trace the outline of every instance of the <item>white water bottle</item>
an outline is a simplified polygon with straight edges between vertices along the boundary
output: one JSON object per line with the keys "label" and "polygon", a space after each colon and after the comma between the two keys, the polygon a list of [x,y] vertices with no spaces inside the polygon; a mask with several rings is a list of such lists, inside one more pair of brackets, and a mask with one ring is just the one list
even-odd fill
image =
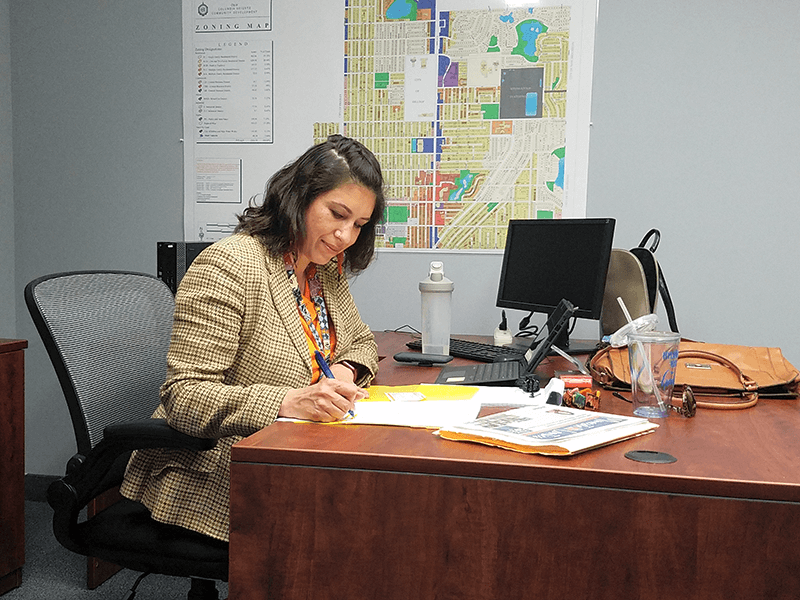
{"label": "white water bottle", "polygon": [[449,350],[451,319],[451,302],[454,286],[453,282],[445,277],[443,263],[439,261],[432,261],[430,265],[429,278],[419,282],[419,289],[421,293],[422,335],[422,354],[449,355]]}

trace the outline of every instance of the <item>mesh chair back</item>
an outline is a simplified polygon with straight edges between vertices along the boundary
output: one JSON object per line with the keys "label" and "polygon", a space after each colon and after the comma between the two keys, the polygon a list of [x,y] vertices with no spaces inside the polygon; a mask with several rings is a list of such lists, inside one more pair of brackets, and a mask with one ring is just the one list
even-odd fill
{"label": "mesh chair back", "polygon": [[125,272],[94,271],[53,274],[31,281],[25,288],[26,303],[56,371],[69,408],[76,436],[79,453],[85,454],[102,439],[104,428],[109,424],[150,417],[159,402],[159,389],[166,376],[166,356],[169,344],[175,299],[166,284],[151,275]]}

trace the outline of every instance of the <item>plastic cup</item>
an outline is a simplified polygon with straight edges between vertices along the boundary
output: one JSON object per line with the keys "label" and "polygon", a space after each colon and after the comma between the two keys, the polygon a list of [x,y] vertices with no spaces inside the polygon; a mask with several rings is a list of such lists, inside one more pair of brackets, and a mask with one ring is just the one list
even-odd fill
{"label": "plastic cup", "polygon": [[638,416],[649,418],[663,418],[668,416],[675,379],[680,341],[680,333],[650,331],[650,332],[629,333],[628,347],[631,376],[633,413]]}

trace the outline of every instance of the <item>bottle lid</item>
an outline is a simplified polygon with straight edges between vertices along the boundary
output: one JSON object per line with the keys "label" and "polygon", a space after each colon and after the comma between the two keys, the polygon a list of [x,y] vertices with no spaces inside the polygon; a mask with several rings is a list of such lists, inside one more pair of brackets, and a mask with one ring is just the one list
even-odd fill
{"label": "bottle lid", "polygon": [[422,292],[451,292],[454,288],[453,282],[444,276],[444,269],[443,262],[439,261],[432,261],[430,264],[429,274],[428,278],[419,282],[419,290]]}

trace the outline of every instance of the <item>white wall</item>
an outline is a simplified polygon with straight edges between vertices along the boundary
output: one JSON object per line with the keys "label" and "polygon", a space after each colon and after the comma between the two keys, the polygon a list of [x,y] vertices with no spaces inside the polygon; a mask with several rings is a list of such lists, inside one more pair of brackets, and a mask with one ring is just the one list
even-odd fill
{"label": "white wall", "polygon": [[[617,218],[616,247],[631,247],[653,226],[664,234],[658,253],[672,291],[683,334],[713,342],[779,346],[795,365],[800,365],[797,306],[799,252],[795,243],[800,212],[800,120],[796,116],[800,85],[796,48],[800,47],[800,13],[794,0],[656,3],[637,0],[600,0],[596,45],[587,215]],[[31,340],[27,358],[26,468],[30,473],[59,474],[75,449],[69,419],[57,382],[21,300],[24,283],[44,273],[79,268],[117,268],[155,273],[155,241],[182,239],[180,0],[61,2],[54,0],[0,0],[0,62],[2,58],[2,7],[10,5],[13,99],[16,335]],[[499,255],[411,254],[381,253],[377,262],[352,285],[364,319],[375,329],[419,326],[417,283],[433,257],[442,258],[455,285],[453,331],[490,334],[500,317],[494,305],[500,260]],[[4,211],[0,216],[0,237],[8,239]],[[0,335],[12,334],[5,325],[0,307]],[[584,322],[580,330],[596,331],[596,324]],[[8,141],[0,131],[0,157]],[[8,280],[0,267],[0,288]]]}

